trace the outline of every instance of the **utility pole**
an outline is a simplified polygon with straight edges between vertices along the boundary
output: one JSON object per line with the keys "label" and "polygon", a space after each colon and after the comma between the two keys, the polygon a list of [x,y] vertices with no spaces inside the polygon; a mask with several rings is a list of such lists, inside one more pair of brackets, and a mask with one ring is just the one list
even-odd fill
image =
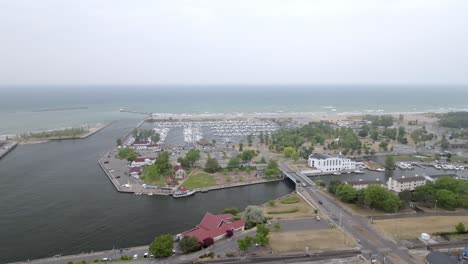
{"label": "utility pole", "polygon": [[435,213],[437,210],[437,198],[435,201]]}

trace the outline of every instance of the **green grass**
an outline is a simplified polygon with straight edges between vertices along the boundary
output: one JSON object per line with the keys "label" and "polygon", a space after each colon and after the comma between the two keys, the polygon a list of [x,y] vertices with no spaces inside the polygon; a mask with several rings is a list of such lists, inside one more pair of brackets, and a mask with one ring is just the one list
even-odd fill
{"label": "green grass", "polygon": [[278,211],[268,211],[267,214],[286,214],[298,212],[300,210],[297,208],[293,208],[293,209]]}
{"label": "green grass", "polygon": [[299,202],[299,198],[295,197],[289,197],[281,201],[281,203],[286,204],[292,204],[297,203]]}
{"label": "green grass", "polygon": [[452,156],[450,160],[453,162],[468,162],[468,157],[454,156]]}
{"label": "green grass", "polygon": [[432,157],[421,158],[410,155],[399,155],[397,156],[393,156],[394,160],[397,161],[420,161],[418,160],[427,161],[432,161],[436,159]]}
{"label": "green grass", "polygon": [[182,186],[190,189],[208,187],[217,185],[216,184],[216,182],[213,176],[213,175],[206,173],[199,173],[192,175],[184,182]]}

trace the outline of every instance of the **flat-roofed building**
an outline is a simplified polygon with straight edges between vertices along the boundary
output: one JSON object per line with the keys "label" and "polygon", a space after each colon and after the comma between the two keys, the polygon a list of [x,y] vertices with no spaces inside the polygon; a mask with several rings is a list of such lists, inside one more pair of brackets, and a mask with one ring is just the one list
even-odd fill
{"label": "flat-roofed building", "polygon": [[369,186],[372,185],[378,185],[384,187],[385,187],[385,183],[379,180],[360,180],[358,181],[350,181],[346,183],[350,185],[354,188],[358,190],[365,189]]}
{"label": "flat-roofed building", "polygon": [[416,187],[421,186],[426,184],[426,178],[421,176],[409,177],[401,176],[403,177],[396,179],[392,179],[394,178],[390,177],[387,183],[387,188],[390,190],[398,193],[406,190],[413,191],[414,191]]}
{"label": "flat-roofed building", "polygon": [[309,156],[308,162],[308,166],[322,172],[333,172],[347,170],[356,170],[356,162],[351,160],[347,158],[337,157],[327,154],[314,153]]}

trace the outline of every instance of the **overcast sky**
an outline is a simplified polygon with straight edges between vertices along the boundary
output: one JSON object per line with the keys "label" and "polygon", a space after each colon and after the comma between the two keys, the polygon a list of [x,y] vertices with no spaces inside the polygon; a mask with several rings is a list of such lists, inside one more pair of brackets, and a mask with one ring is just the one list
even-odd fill
{"label": "overcast sky", "polygon": [[0,85],[103,84],[249,84],[395,84],[468,84],[468,0],[308,0],[224,1],[220,0],[202,1],[74,0],[0,0]]}

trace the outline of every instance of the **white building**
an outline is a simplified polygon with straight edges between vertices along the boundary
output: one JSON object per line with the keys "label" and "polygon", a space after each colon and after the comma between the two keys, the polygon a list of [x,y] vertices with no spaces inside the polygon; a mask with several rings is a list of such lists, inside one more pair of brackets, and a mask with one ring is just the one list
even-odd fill
{"label": "white building", "polygon": [[334,172],[346,170],[356,170],[356,163],[350,159],[345,158],[337,157],[327,154],[314,153],[309,156],[308,162],[308,166],[322,172]]}
{"label": "white building", "polygon": [[357,181],[351,181],[346,183],[350,185],[354,188],[358,190],[365,189],[370,185],[378,185],[384,187],[385,187],[385,183],[379,180],[372,181],[374,180],[361,180]]}
{"label": "white building", "polygon": [[156,160],[156,158],[136,158],[130,165],[130,167],[137,167],[148,166],[154,164]]}
{"label": "white building", "polygon": [[396,179],[394,179],[390,177],[387,183],[387,188],[390,190],[398,193],[406,190],[413,191],[414,191],[416,187],[421,186],[426,184],[426,178],[421,176],[411,177],[407,178],[403,175],[402,178]]}

